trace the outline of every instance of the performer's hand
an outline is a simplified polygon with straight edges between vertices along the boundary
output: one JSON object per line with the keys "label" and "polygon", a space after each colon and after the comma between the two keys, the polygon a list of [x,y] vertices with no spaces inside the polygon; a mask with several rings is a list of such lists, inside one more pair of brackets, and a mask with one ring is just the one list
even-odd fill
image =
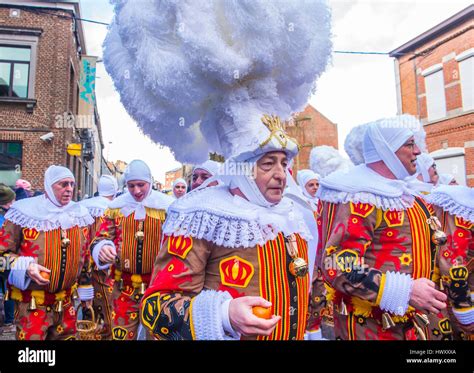
{"label": "performer's hand", "polygon": [[43,286],[48,284],[50,281],[41,276],[40,272],[45,272],[50,273],[51,271],[47,268],[42,266],[37,263],[33,262],[31,262],[28,267],[27,272],[28,277],[30,277],[32,281],[33,281],[39,285]]}
{"label": "performer's hand", "polygon": [[99,260],[102,264],[111,263],[115,260],[116,254],[117,256],[116,251],[114,247],[110,245],[104,245],[101,249],[98,256]]}
{"label": "performer's hand", "polygon": [[270,319],[265,319],[255,316],[252,311],[252,306],[259,306],[267,308],[272,306],[272,304],[263,298],[254,296],[246,296],[232,299],[229,305],[229,317],[232,327],[235,331],[247,336],[258,335],[263,335],[267,336],[271,334],[281,318],[280,316],[272,315]]}
{"label": "performer's hand", "polygon": [[426,278],[420,278],[415,280],[414,280],[411,294],[409,304],[415,308],[422,311],[429,312],[437,313],[442,310],[446,308],[447,295],[440,291],[435,289],[435,284],[431,281]]}

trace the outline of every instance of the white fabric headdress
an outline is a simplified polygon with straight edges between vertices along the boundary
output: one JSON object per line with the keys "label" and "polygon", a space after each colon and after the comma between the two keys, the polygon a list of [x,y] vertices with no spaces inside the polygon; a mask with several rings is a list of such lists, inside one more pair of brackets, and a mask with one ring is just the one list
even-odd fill
{"label": "white fabric headdress", "polygon": [[62,166],[58,166],[52,165],[46,170],[45,175],[44,187],[47,194],[42,195],[17,201],[13,204],[5,216],[6,219],[24,228],[33,228],[39,231],[50,231],[58,228],[67,229],[71,228],[75,226],[82,227],[93,223],[94,221],[86,208],[73,201],[62,207],[55,197],[52,187],[54,183],[66,178],[75,178],[70,170]]}
{"label": "white fabric headdress", "polygon": [[118,185],[117,181],[113,176],[107,175],[102,175],[99,180],[98,186],[98,190],[99,196],[114,196],[117,194],[118,190]]}
{"label": "white fabric headdress", "polygon": [[177,184],[184,184],[185,188],[187,188],[187,183],[185,179],[183,178],[179,178],[175,180],[174,180],[172,185],[173,189]]}
{"label": "white fabric headdress", "polygon": [[135,212],[134,219],[137,220],[144,220],[146,217],[146,208],[150,208],[158,210],[166,210],[174,200],[173,198],[162,193],[153,190],[151,185],[152,179],[151,171],[146,163],[140,160],[133,160],[127,167],[124,173],[125,182],[136,180],[146,182],[150,184],[147,196],[140,202],[136,201],[130,193],[125,193],[114,200],[110,203],[109,208],[114,209],[119,208],[122,214],[126,217]]}
{"label": "white fabric headdress", "polygon": [[417,171],[422,174],[423,180],[426,184],[431,182],[431,178],[429,174],[429,170],[435,163],[434,159],[428,154],[427,153],[423,153],[418,156],[416,161],[417,165]]}
{"label": "white fabric headdress", "polygon": [[382,160],[398,180],[402,180],[410,176],[410,175],[395,153],[410,137],[414,136],[415,132],[411,129],[414,125],[418,125],[418,121],[413,121],[400,117],[382,119],[368,125],[363,141],[363,152],[365,163],[368,164]]}
{"label": "white fabric headdress", "polygon": [[207,161],[199,165],[194,166],[193,170],[193,174],[195,170],[200,169],[204,170],[211,174],[213,176],[217,175],[219,172],[220,168],[222,164],[218,162],[211,160],[207,160]]}
{"label": "white fabric headdress", "polygon": [[300,188],[303,193],[306,197],[311,199],[315,198],[308,193],[305,187],[307,183],[311,180],[315,179],[319,181],[320,179],[320,175],[319,175],[313,171],[308,169],[301,169],[303,170],[298,170],[297,175],[297,180]]}

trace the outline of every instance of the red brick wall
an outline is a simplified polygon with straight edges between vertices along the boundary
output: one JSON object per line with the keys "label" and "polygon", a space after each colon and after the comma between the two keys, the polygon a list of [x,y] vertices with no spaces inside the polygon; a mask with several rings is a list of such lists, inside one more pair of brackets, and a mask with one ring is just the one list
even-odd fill
{"label": "red brick wall", "polygon": [[[464,51],[474,47],[474,29],[470,29],[459,35],[461,31],[473,26],[474,22],[472,22],[460,25],[447,33],[442,35],[417,49],[413,52],[421,52],[445,39],[452,38],[425,55],[419,56],[412,59],[413,54],[407,54],[399,59],[399,65],[400,81],[402,97],[402,112],[417,115],[421,118],[426,118],[426,102],[420,103],[420,108],[424,106],[422,111],[417,109],[416,92],[415,75],[414,71],[418,70],[417,78],[418,84],[418,95],[425,94],[425,89],[424,78],[421,74],[422,71],[429,67],[443,62],[443,69],[445,85],[459,82],[459,73],[458,62],[454,59],[450,59],[444,63],[441,59],[453,52],[457,55]],[[462,106],[460,87],[458,84],[446,90],[446,102],[448,111]],[[420,98],[420,101],[425,101],[425,98]]]}
{"label": "red brick wall", "polygon": [[297,170],[309,168],[309,161],[310,153],[313,147],[324,145],[332,146],[337,149],[338,147],[338,139],[337,124],[332,122],[310,105],[308,105],[303,112],[298,115],[294,121],[294,126],[287,125],[286,130],[288,135],[295,138],[301,147],[300,151],[294,162],[293,170],[295,175]]}
{"label": "red brick wall", "polygon": [[[22,177],[28,180],[32,183],[33,188],[43,188],[43,174],[47,167],[52,164],[66,165],[66,149],[67,143],[73,142],[73,129],[57,128],[55,122],[58,115],[63,116],[67,109],[69,97],[70,79],[70,61],[73,62],[77,82],[79,71],[79,61],[75,39],[71,30],[73,25],[71,20],[43,14],[35,14],[22,10],[20,18],[9,18],[9,9],[0,8],[0,22],[1,26],[42,29],[43,31],[39,39],[37,53],[35,90],[36,107],[32,113],[27,113],[24,105],[20,105],[0,102],[0,140],[19,140],[23,142]],[[55,136],[52,142],[48,143],[43,142],[39,137],[49,132],[53,132]],[[26,131],[11,132],[7,129],[21,129]],[[70,12],[57,12],[62,15],[70,16]]]}
{"label": "red brick wall", "polygon": [[[455,28],[418,48],[415,52],[422,52],[446,39],[446,41],[427,53],[412,59],[413,53],[399,58],[399,68],[402,105],[402,112],[412,114],[427,122],[427,111],[425,79],[421,74],[422,71],[436,64],[442,63],[445,88],[447,119],[426,124],[425,128],[427,135],[428,152],[432,152],[443,148],[443,143],[447,143],[448,147],[465,147],[465,142],[474,141],[474,112],[463,112],[459,68],[458,63],[454,57],[467,50],[474,47],[474,21],[471,20]],[[468,146],[465,150],[465,155],[467,182],[469,186],[474,187],[474,171],[474,148]],[[454,52],[453,58],[445,58]],[[415,83],[415,71],[417,71],[416,77],[417,85]],[[418,103],[416,93],[418,89]]]}

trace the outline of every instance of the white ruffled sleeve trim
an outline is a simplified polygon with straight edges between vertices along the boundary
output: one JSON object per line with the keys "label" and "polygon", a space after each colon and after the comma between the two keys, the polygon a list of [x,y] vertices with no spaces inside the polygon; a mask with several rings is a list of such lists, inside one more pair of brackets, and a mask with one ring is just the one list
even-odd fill
{"label": "white ruffled sleeve trim", "polygon": [[33,257],[21,256],[15,260],[12,267],[8,278],[8,282],[18,289],[22,290],[26,290],[31,282],[31,278],[27,277],[27,270],[30,264],[31,263],[36,261]]}
{"label": "white ruffled sleeve trim", "polygon": [[474,209],[464,206],[458,203],[454,200],[447,194],[434,191],[434,192],[427,196],[426,197],[426,201],[434,205],[442,208],[443,210],[448,212],[452,215],[460,217],[470,222],[474,222]]}
{"label": "white ruffled sleeve trim", "polygon": [[112,263],[107,263],[103,265],[100,264],[99,256],[100,252],[105,245],[109,245],[115,248],[115,244],[110,240],[101,240],[95,244],[93,249],[92,252],[92,256],[98,270],[101,270],[106,269],[110,267]]}
{"label": "white ruffled sleeve trim", "polygon": [[413,283],[413,279],[409,275],[398,272],[386,272],[385,284],[380,304],[380,308],[385,311],[387,311],[396,315],[403,316],[407,312]]}
{"label": "white ruffled sleeve trim", "polygon": [[237,340],[241,337],[236,333],[233,335],[228,335],[224,329],[223,310],[223,304],[227,301],[232,299],[231,295],[227,292],[216,291],[212,290],[204,290],[196,296],[193,301],[192,312],[192,321],[196,339],[199,340]]}
{"label": "white ruffled sleeve trim", "polygon": [[78,294],[79,298],[81,301],[85,301],[92,300],[94,297],[94,289],[92,285],[86,285],[84,286],[79,286],[77,289]]}
{"label": "white ruffled sleeve trim", "polygon": [[465,325],[469,325],[473,323],[474,323],[474,306],[466,310],[460,309],[453,309],[453,312],[455,316],[461,324]]}

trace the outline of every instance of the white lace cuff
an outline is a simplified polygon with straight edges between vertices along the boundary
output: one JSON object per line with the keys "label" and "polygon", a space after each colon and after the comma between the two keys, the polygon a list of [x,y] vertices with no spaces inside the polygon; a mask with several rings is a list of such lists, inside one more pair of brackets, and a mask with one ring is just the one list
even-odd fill
{"label": "white lace cuff", "polygon": [[398,272],[386,272],[385,284],[380,304],[380,308],[385,311],[387,311],[396,315],[403,316],[407,311],[413,283],[413,279],[409,275]]}
{"label": "white lace cuff", "polygon": [[473,323],[474,323],[474,307],[470,307],[472,308],[464,309],[453,309],[453,312],[456,317],[461,324],[465,325],[469,325]]}
{"label": "white lace cuff", "polygon": [[112,263],[107,263],[103,265],[101,265],[99,259],[99,255],[101,250],[105,245],[109,245],[115,248],[115,244],[110,240],[102,240],[95,244],[95,245],[92,251],[92,256],[94,261],[97,266],[98,269],[101,270],[106,269],[110,267]]}
{"label": "white lace cuff", "polygon": [[86,285],[84,286],[79,286],[77,289],[78,295],[80,300],[82,301],[86,301],[90,300],[94,298],[94,289],[92,285]]}
{"label": "white lace cuff", "polygon": [[222,304],[227,300],[233,299],[228,292],[224,292],[211,290],[204,290],[196,296],[193,301],[192,312],[192,321],[195,333],[196,340],[234,340],[239,339],[239,337],[227,335],[223,327],[222,308]]}
{"label": "white lace cuff", "polygon": [[228,299],[222,303],[221,308],[222,325],[225,332],[229,335],[236,338],[236,339],[240,339],[240,333],[235,332],[231,324],[229,317],[229,306],[232,299]]}
{"label": "white lace cuff", "polygon": [[8,277],[8,282],[18,289],[22,290],[26,290],[31,282],[31,278],[27,277],[27,270],[30,264],[36,260],[32,257],[23,256],[19,256],[15,261],[12,266],[10,273]]}

